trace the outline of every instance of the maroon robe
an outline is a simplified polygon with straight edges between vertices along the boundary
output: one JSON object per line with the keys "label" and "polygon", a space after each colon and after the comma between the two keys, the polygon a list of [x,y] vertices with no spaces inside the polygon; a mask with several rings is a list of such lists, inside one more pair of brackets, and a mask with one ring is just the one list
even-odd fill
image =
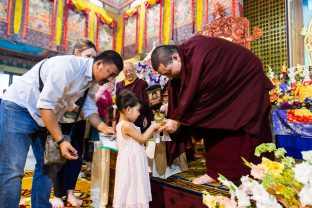
{"label": "maroon robe", "polygon": [[138,118],[135,122],[135,125],[141,128],[142,132],[143,131],[147,128],[143,128],[143,122],[145,117],[146,117],[148,122],[148,126],[150,125],[152,118],[153,120],[153,116],[152,112],[149,107],[147,95],[146,96],[145,90],[148,86],[147,82],[137,77],[135,81],[130,84],[129,83],[126,87],[124,81],[121,81],[116,84],[116,96],[123,90],[127,90],[132,92],[135,93],[139,100],[141,104],[140,114]]}
{"label": "maroon robe", "polygon": [[204,138],[205,144],[205,149],[207,174],[216,179],[219,173],[231,180],[237,180],[244,174],[249,173],[249,168],[243,164],[242,157],[252,162],[257,162],[258,158],[253,157],[255,147],[259,144],[272,141],[270,127],[268,117],[270,112],[269,91],[273,86],[264,73],[261,62],[252,52],[247,49],[236,44],[223,39],[203,36],[195,36],[177,47],[182,64],[180,78],[171,80],[168,89],[169,96],[168,117],[172,119],[181,121],[183,125],[191,128],[191,133],[197,138]]}

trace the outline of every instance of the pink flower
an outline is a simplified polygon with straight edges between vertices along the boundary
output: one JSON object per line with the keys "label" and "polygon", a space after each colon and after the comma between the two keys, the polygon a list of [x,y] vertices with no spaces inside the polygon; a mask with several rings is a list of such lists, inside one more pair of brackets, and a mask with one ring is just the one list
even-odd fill
{"label": "pink flower", "polygon": [[258,165],[250,164],[252,165],[251,170],[251,175],[256,179],[260,179],[260,180],[264,178],[265,175],[264,170],[265,172],[264,168],[263,168]]}
{"label": "pink flower", "polygon": [[219,196],[216,197],[218,202],[219,202],[221,206],[228,208],[237,208],[237,202],[234,200],[229,199],[231,198],[223,197],[217,197]]}

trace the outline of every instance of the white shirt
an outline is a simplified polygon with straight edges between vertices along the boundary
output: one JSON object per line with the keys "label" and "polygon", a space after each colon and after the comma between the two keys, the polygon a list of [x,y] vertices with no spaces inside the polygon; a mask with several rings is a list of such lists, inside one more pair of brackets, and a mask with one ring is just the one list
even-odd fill
{"label": "white shirt", "polygon": [[94,113],[98,113],[97,107],[95,103],[94,96],[99,86],[92,80],[92,71],[93,59],[77,57],[71,55],[69,56],[58,56],[50,58],[43,63],[40,74],[42,80],[44,85],[42,92],[39,92],[39,78],[38,76],[39,68],[42,62],[38,63],[26,73],[16,82],[13,83],[7,90],[3,97],[3,100],[11,101],[27,109],[36,122],[43,127],[45,126],[39,112],[39,108],[48,109],[52,109],[56,114],[59,121],[66,111],[72,111],[76,106],[75,102],[82,96],[87,88],[90,87],[88,94],[83,107],[82,112],[85,118]]}

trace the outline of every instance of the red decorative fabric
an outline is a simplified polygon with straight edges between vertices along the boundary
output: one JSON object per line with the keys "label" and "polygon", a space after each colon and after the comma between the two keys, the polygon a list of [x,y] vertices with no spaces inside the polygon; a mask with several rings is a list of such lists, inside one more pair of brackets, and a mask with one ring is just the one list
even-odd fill
{"label": "red decorative fabric", "polygon": [[236,0],[232,0],[232,16],[235,17],[236,15]]}
{"label": "red decorative fabric", "polygon": [[162,11],[163,7],[163,3],[162,0],[159,1],[160,5],[160,11],[159,16],[160,14],[159,27],[159,43],[163,42],[162,41],[162,21],[163,15]]}
{"label": "red decorative fabric", "polygon": [[[123,26],[122,37],[122,43],[121,54],[124,55],[124,51],[125,37],[125,30],[126,24],[125,26],[126,22],[126,19],[124,14],[123,22]],[[127,17],[128,19],[128,16]]]}
{"label": "red decorative fabric", "polygon": [[136,33],[135,48],[136,53],[138,50],[138,46],[139,32],[139,14],[138,11],[135,15],[136,21]]}
{"label": "red decorative fabric", "polygon": [[64,20],[65,18],[64,22],[63,38],[63,48],[66,49],[67,45],[67,35],[68,19],[69,7],[70,1],[68,0],[66,0],[65,9],[65,15]]}
{"label": "red decorative fabric", "polygon": [[55,21],[56,13],[57,5],[55,0],[53,1],[53,5],[52,16],[51,18],[52,18],[51,24],[50,39],[50,46],[53,46],[54,42],[55,28]]}
{"label": "red decorative fabric", "polygon": [[26,37],[27,29],[28,16],[29,12],[29,0],[26,0],[25,3],[25,14],[23,26],[23,33],[22,37],[24,38]]}
{"label": "red decorative fabric", "polygon": [[113,37],[112,50],[116,50],[116,31],[115,27],[111,29],[113,29]]}
{"label": "red decorative fabric", "polygon": [[174,40],[174,24],[175,26],[174,20],[175,12],[175,8],[174,1],[176,0],[172,0],[172,11],[171,16],[172,14],[171,19],[171,28],[172,32],[171,30],[172,34],[170,35],[172,35],[171,39]]}
{"label": "red decorative fabric", "polygon": [[10,34],[11,28],[11,24],[12,8],[12,4],[13,0],[8,0],[8,4],[7,17],[7,36],[11,35]]}
{"label": "red decorative fabric", "polygon": [[192,20],[192,33],[196,32],[195,31],[195,19],[194,21],[195,17],[195,13],[194,8],[195,10],[194,5],[194,0],[192,0],[191,3],[191,12],[192,18],[191,16]]}
{"label": "red decorative fabric", "polygon": [[88,38],[89,34],[89,14],[91,10],[87,8],[87,9],[84,10],[85,16],[86,14],[86,23],[85,34],[85,38]]}
{"label": "red decorative fabric", "polygon": [[103,24],[103,20],[105,24],[105,22],[104,19],[99,14],[95,13],[96,15],[97,26],[96,27],[96,38],[95,45],[96,43],[96,48],[99,48],[99,32],[100,24]]}

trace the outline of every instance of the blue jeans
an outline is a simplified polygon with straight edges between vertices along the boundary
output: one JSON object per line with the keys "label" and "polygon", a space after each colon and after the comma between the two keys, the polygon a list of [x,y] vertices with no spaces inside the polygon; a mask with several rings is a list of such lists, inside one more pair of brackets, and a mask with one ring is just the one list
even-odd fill
{"label": "blue jeans", "polygon": [[35,168],[32,187],[31,208],[51,208],[49,200],[52,184],[49,178],[44,174],[43,163],[45,136],[45,132],[38,125],[26,109],[12,102],[2,100],[0,108],[0,208],[16,208],[19,204],[21,193],[21,184],[26,160],[30,145],[31,145],[37,162]]}

